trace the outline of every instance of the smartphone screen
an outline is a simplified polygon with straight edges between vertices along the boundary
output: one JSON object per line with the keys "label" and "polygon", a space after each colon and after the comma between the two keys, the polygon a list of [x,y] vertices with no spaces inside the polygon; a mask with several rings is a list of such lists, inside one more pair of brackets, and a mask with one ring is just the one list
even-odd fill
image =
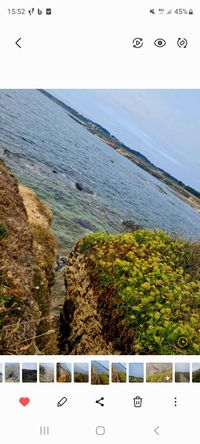
{"label": "smartphone screen", "polygon": [[186,444],[199,439],[200,354],[200,83],[199,42],[200,7],[197,1],[113,1],[72,0],[68,1],[41,0],[25,2],[0,0],[0,40],[1,56],[0,79],[0,395],[1,441],[7,443],[16,441],[22,444],[50,444],[83,442],[88,444],[149,443],[177,443]]}

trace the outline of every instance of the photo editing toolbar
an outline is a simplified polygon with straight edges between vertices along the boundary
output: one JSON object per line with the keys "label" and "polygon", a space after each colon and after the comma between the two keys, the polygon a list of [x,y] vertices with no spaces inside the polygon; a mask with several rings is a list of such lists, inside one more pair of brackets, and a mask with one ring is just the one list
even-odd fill
{"label": "photo editing toolbar", "polygon": [[200,349],[200,68],[198,56],[200,41],[200,6],[196,0],[178,3],[143,0],[136,5],[132,0],[95,2],[91,0],[55,1],[41,0],[37,3],[0,0],[0,41],[1,59],[0,82],[0,415],[1,419],[0,440],[6,443],[16,441],[22,444],[58,443],[119,444],[123,442],[159,444],[199,442]]}
{"label": "photo editing toolbar", "polygon": [[[30,438],[34,442],[42,442],[46,439],[50,444],[71,436],[76,441],[84,436],[87,442],[119,442],[125,437],[141,441],[148,439],[151,443],[158,442],[166,443],[170,440],[182,439],[184,443],[190,440],[191,436],[198,436],[198,384],[200,380],[200,360],[196,357],[196,362],[192,362],[192,357],[169,357],[168,361],[162,357],[149,357],[106,356],[100,357],[96,356],[88,357],[44,356],[40,358],[36,356],[16,357],[7,357],[0,363],[2,415],[2,432],[9,441],[20,435],[20,440],[23,444]],[[10,417],[13,421],[13,427],[10,427]]]}

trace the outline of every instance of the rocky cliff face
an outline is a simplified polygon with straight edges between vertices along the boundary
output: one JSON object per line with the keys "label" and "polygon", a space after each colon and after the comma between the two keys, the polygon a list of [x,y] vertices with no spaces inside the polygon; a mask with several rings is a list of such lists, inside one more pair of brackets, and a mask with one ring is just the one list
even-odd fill
{"label": "rocky cliff face", "polygon": [[51,219],[51,212],[45,205],[40,202],[35,193],[23,186],[19,186],[15,177],[10,169],[0,160],[0,345],[0,354],[34,354],[39,353],[52,354],[57,353],[56,337],[49,311],[50,301],[50,289],[53,282],[53,272],[56,243],[50,227]]}
{"label": "rocky cliff face", "polygon": [[98,308],[98,301],[90,278],[90,274],[85,256],[80,251],[78,244],[71,253],[69,257],[67,266],[65,272],[66,296],[62,318],[62,324],[63,352],[67,354],[93,354],[102,355],[115,353],[111,343],[106,341],[103,335],[103,327],[101,317]]}

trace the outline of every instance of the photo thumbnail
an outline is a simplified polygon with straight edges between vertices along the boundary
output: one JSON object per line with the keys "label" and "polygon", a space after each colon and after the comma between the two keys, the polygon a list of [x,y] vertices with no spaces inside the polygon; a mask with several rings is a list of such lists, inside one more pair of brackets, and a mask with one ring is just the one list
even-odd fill
{"label": "photo thumbnail", "polygon": [[162,383],[164,382],[169,383],[173,381],[173,377],[172,364],[164,363],[147,363],[146,366],[146,382],[158,383]]}
{"label": "photo thumbnail", "polygon": [[5,363],[5,382],[9,382],[18,383],[20,382],[20,364],[18,363]]}
{"label": "photo thumbnail", "polygon": [[54,365],[53,363],[40,363],[39,366],[39,381],[42,383],[54,383],[55,376],[55,372]]}
{"label": "photo thumbnail", "polygon": [[72,382],[72,365],[68,363],[57,363],[57,382]]}
{"label": "photo thumbnail", "polygon": [[0,383],[3,382],[3,363],[0,363]]}
{"label": "photo thumbnail", "polygon": [[105,385],[109,384],[109,373],[110,375],[109,368],[109,361],[94,361],[94,359],[91,363],[91,384],[96,385],[100,384],[101,385]]}
{"label": "photo thumbnail", "polygon": [[200,363],[198,364],[199,363],[195,363],[193,364],[192,365],[192,382],[200,382]]}
{"label": "photo thumbnail", "polygon": [[126,363],[122,363],[120,362],[118,363],[113,363],[112,366],[112,381],[113,383],[118,382],[126,382],[127,380],[127,367]]}
{"label": "photo thumbnail", "polygon": [[88,363],[75,363],[74,366],[74,382],[81,383],[88,383],[89,381],[89,367]]}
{"label": "photo thumbnail", "polygon": [[139,383],[144,382],[144,364],[142,363],[129,363],[129,382],[134,382]]}
{"label": "photo thumbnail", "polygon": [[37,363],[23,363],[22,366],[22,382],[26,382],[28,383],[33,382],[37,382],[37,374],[38,376],[37,367]]}
{"label": "photo thumbnail", "polygon": [[190,364],[188,363],[176,363],[175,366],[175,382],[180,383],[189,383],[190,381]]}

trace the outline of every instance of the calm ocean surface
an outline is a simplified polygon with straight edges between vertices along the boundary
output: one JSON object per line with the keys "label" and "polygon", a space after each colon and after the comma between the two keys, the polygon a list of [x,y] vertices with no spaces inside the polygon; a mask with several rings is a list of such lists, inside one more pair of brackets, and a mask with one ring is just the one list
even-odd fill
{"label": "calm ocean surface", "polygon": [[[113,233],[123,230],[122,220],[131,220],[145,227],[163,229],[171,233],[175,233],[184,238],[200,239],[200,214],[177,196],[164,184],[141,169],[109,147],[68,116],[66,111],[36,90],[0,90],[0,157],[4,159],[7,165],[11,166],[20,181],[34,189],[43,200],[47,203],[54,213],[53,226],[58,238],[61,247],[68,250],[77,240],[94,229]],[[74,184],[78,181],[92,191],[93,195],[86,192],[79,191]]]}

